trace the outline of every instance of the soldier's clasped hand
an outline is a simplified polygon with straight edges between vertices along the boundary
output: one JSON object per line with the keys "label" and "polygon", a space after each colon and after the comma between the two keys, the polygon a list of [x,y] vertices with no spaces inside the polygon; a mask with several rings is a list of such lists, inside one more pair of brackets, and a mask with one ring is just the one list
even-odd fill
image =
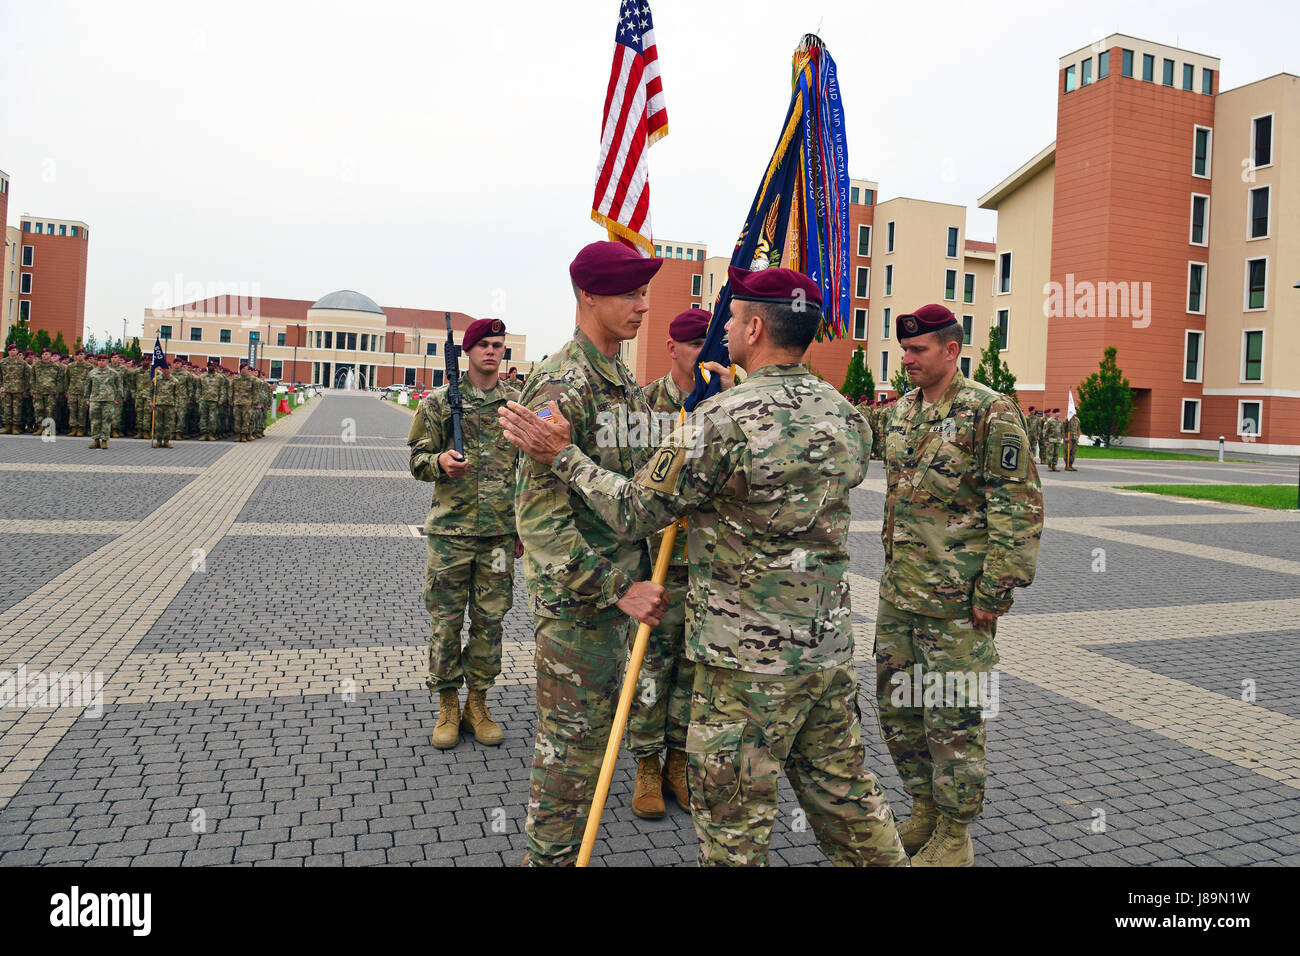
{"label": "soldier's clasped hand", "polygon": [[571,429],[569,421],[563,417],[556,402],[552,400],[548,404],[549,418],[542,418],[525,406],[513,401],[508,402],[498,410],[498,414],[505,437],[536,461],[549,466],[560,452],[571,443]]}
{"label": "soldier's clasped hand", "polygon": [[468,463],[466,459],[460,456],[453,450],[448,450],[438,455],[438,465],[449,478],[455,479],[464,476],[468,469]]}
{"label": "soldier's clasped hand", "polygon": [[637,621],[656,627],[660,624],[668,609],[667,592],[665,587],[650,581],[635,582],[617,603],[618,607]]}

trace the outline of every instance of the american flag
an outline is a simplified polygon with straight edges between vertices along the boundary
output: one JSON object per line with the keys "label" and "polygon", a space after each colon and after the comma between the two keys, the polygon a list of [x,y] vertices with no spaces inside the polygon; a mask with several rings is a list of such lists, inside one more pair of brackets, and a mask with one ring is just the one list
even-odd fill
{"label": "american flag", "polygon": [[669,132],[650,5],[644,0],[622,0],[616,32],[613,62],[604,106],[603,127],[591,218],[607,227],[610,238],[631,246],[647,257],[653,253],[649,209],[650,196],[645,153],[648,147]]}

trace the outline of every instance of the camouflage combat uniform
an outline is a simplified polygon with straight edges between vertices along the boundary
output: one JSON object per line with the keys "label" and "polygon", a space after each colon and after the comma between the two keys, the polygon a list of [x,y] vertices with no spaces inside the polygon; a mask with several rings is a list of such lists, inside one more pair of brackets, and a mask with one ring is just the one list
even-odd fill
{"label": "camouflage combat uniform", "polygon": [[[514,486],[517,452],[504,438],[496,410],[509,399],[518,398],[518,392],[502,381],[485,393],[462,376],[460,386],[463,406],[462,419],[463,445],[469,471],[457,480],[445,476],[436,458],[451,447],[451,414],[444,385],[422,400],[413,418],[407,441],[411,448],[409,466],[414,478],[435,483],[432,503],[424,524],[427,546],[425,605],[431,615],[427,685],[432,694],[467,684],[470,690],[486,690],[500,673],[504,617],[513,605],[515,531]],[[467,604],[470,622],[469,638],[462,651],[461,636]]]}
{"label": "camouflage combat uniform", "polygon": [[102,369],[96,367],[89,376],[90,436],[106,445],[110,437],[116,409],[120,407],[123,394],[122,377],[109,366]]}
{"label": "camouflage combat uniform", "polygon": [[1041,420],[1037,411],[1033,411],[1026,417],[1026,432],[1028,452],[1032,459],[1039,460],[1039,438],[1041,430]]}
{"label": "camouflage combat uniform", "polygon": [[[648,579],[650,567],[645,540],[621,541],[574,491],[542,465],[526,459],[519,468],[516,504],[517,531],[525,547],[524,568],[535,623],[537,687],[537,727],[525,832],[532,865],[567,865],[575,863],[611,727],[633,621],[616,605],[633,583]],[[576,329],[573,339],[530,372],[520,402],[535,410],[554,399],[572,424],[573,441],[601,466],[625,475],[632,475],[648,458],[648,451],[600,427],[631,413],[650,414],[643,392],[623,362],[600,352],[585,333]]]}
{"label": "camouflage combat uniform", "polygon": [[1046,443],[1045,456],[1045,462],[1050,470],[1055,471],[1059,460],[1061,443],[1064,436],[1063,424],[1056,416],[1047,416],[1043,425],[1044,433],[1043,437]]}
{"label": "camouflage combat uniform", "polygon": [[931,800],[946,817],[968,823],[982,812],[985,786],[985,723],[979,699],[964,707],[899,706],[912,702],[900,692],[915,687],[917,671],[980,675],[992,669],[998,660],[994,642],[996,623],[984,630],[973,625],[972,608],[1003,613],[1012,606],[1012,588],[1028,586],[1033,580],[1043,519],[1041,488],[1018,411],[1009,399],[963,376],[959,369],[942,398],[924,409],[919,388],[897,402],[886,436],[887,491],[882,536],[885,558],[875,632],[877,696],[882,734],[908,793]]}
{"label": "camouflage combat uniform", "polygon": [[765,865],[772,827],[778,811],[778,778],[783,767],[826,855],[837,865],[906,864],[888,802],[865,766],[858,711],[848,574],[849,492],[865,477],[871,442],[869,425],[837,392],[800,365],[770,365],[754,370],[745,381],[701,405],[683,428],[629,481],[599,470],[573,445],[558,454],[551,469],[582,494],[607,524],[625,534],[643,534],[688,514],[690,574],[686,627],[686,654],[697,663],[687,748],[690,759],[692,812],[701,841],[700,864]]}
{"label": "camouflage combat uniform", "polygon": [[255,382],[251,374],[244,370],[231,382],[231,403],[234,413],[234,429],[239,440],[248,440],[251,433],[251,423],[253,394]]}
{"label": "camouflage combat uniform", "polygon": [[3,425],[5,430],[19,431],[22,423],[23,401],[24,394],[30,390],[30,367],[21,355],[6,355],[0,362],[0,398],[3,402]]}
{"label": "camouflage combat uniform", "polygon": [[30,390],[32,394],[36,426],[39,431],[44,429],[46,419],[53,419],[57,395],[59,391],[62,374],[59,364],[54,361],[41,359],[33,368]]}
{"label": "camouflage combat uniform", "polygon": [[153,394],[153,380],[149,365],[136,370],[134,381],[135,433],[137,438],[154,438],[152,416]]}
{"label": "camouflage combat uniform", "polygon": [[1078,446],[1081,435],[1081,426],[1077,414],[1070,417],[1065,426],[1066,448],[1065,465],[1068,470],[1075,470]]}
{"label": "camouflage combat uniform", "polygon": [[220,428],[221,374],[210,367],[199,379],[200,387],[201,434],[211,440],[215,440],[220,434]]}
{"label": "camouflage combat uniform", "polygon": [[[651,632],[627,724],[627,748],[637,759],[659,755],[664,748],[685,750],[694,675],[694,663],[684,655],[685,611],[688,583],[686,532],[679,530],[664,584],[667,590],[668,609],[659,626]],[[668,434],[675,429],[677,417],[687,394],[679,389],[669,373],[645,387],[644,393],[650,408],[661,420],[673,423],[662,433]],[[658,554],[661,536],[657,534],[652,538],[650,552],[652,557]]]}
{"label": "camouflage combat uniform", "polygon": [[91,363],[83,359],[72,362],[68,369],[67,395],[69,414],[69,428],[75,434],[83,434],[88,427],[87,410],[87,397],[90,372],[96,367]]}
{"label": "camouflage combat uniform", "polygon": [[162,443],[172,440],[176,430],[176,408],[182,402],[185,384],[176,374],[160,369],[157,374],[153,392],[154,405],[153,410],[154,427],[153,434],[156,442]]}

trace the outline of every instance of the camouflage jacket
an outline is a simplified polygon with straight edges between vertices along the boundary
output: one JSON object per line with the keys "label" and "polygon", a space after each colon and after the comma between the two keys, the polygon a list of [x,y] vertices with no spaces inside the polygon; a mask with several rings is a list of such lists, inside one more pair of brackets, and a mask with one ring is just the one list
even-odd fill
{"label": "camouflage jacket", "polygon": [[51,395],[59,393],[62,378],[60,366],[54,362],[38,361],[32,369],[30,389],[35,394]]}
{"label": "camouflage jacket", "polygon": [[[670,423],[663,433],[666,437],[676,428],[683,403],[688,394],[679,389],[669,373],[645,387],[644,392],[651,411],[660,417],[661,423]],[[687,531],[679,529],[670,562],[672,566],[687,566]],[[657,557],[663,534],[657,533],[651,539],[650,551],[652,558]],[[656,441],[654,445],[660,445],[663,441]]]}
{"label": "camouflage jacket", "polygon": [[88,390],[89,376],[94,367],[91,363],[84,361],[75,361],[68,367],[68,380],[67,393],[70,398],[78,397],[85,398]]}
{"label": "camouflage jacket", "polygon": [[1006,612],[1013,602],[1012,588],[1028,586],[1033,580],[1043,520],[1043,502],[1039,480],[1018,411],[1009,399],[967,378],[958,370],[943,397],[923,411],[920,388],[910,392],[896,404],[887,427],[885,459],[887,489],[882,535],[886,566],[880,585],[880,596],[903,610],[938,618],[969,617],[972,606],[988,612]]}
{"label": "camouflage jacket", "polygon": [[1063,423],[1058,419],[1054,417],[1046,417],[1043,422],[1041,440],[1049,442],[1060,442],[1064,440],[1065,433]]}
{"label": "camouflage jacket", "polygon": [[160,370],[156,378],[154,393],[154,404],[159,407],[173,407],[184,404],[184,382],[174,373],[169,376],[165,374]]}
{"label": "camouflage jacket", "polygon": [[11,394],[30,390],[30,378],[29,367],[23,356],[12,357],[7,356],[0,360],[0,383],[2,383],[3,391]]}
{"label": "camouflage jacket", "polygon": [[599,469],[577,448],[569,445],[555,460],[551,470],[584,495],[594,511],[622,534],[638,536],[689,514],[690,585],[686,617],[686,653],[693,660],[754,673],[796,674],[820,671],[852,660],[853,650],[848,572],[849,492],[864,479],[871,447],[870,426],[835,389],[812,375],[804,365],[770,365],[755,370],[744,382],[701,404],[682,428],[629,480]]}
{"label": "camouflage jacket", "polygon": [[506,535],[515,533],[514,492],[517,451],[503,436],[497,413],[507,400],[519,398],[518,390],[502,381],[485,393],[463,376],[459,381],[462,400],[462,438],[468,470],[460,479],[449,479],[436,462],[439,454],[452,448],[452,426],[446,386],[438,387],[420,402],[413,417],[407,441],[411,448],[409,466],[414,478],[435,483],[432,503],[424,525],[425,534],[476,536]]}
{"label": "camouflage jacket", "polygon": [[1066,425],[1067,434],[1070,439],[1076,443],[1078,442],[1081,436],[1081,427],[1079,419],[1077,415],[1070,418]]}
{"label": "camouflage jacket", "polygon": [[138,407],[141,400],[147,403],[152,400],[153,388],[153,380],[149,366],[136,370],[134,380],[134,391]]}
{"label": "camouflage jacket", "polygon": [[[649,578],[649,561],[644,537],[635,541],[621,540],[578,494],[547,468],[529,459],[522,459],[518,471],[516,506],[517,531],[525,547],[524,568],[534,615],[547,618],[588,617],[621,613],[613,607],[634,582]],[[649,409],[642,390],[620,359],[602,354],[582,330],[575,330],[574,339],[531,370],[519,402],[537,411],[553,398],[571,424],[574,443],[601,467],[630,476],[649,458],[648,443],[632,441],[627,426],[633,413],[648,421]]]}
{"label": "camouflage jacket", "polygon": [[239,374],[232,382],[231,386],[230,401],[232,405],[245,406],[252,406],[255,388],[255,379],[249,374]]}
{"label": "camouflage jacket", "polygon": [[121,377],[109,367],[101,369],[97,367],[91,371],[88,382],[88,396],[90,402],[120,402],[123,398],[124,394]]}

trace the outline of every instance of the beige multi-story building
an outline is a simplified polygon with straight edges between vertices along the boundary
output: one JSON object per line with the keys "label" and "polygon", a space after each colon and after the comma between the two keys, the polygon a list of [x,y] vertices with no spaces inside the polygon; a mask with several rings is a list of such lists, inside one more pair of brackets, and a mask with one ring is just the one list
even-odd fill
{"label": "beige multi-story building", "polygon": [[[270,378],[312,383],[335,388],[360,388],[405,385],[418,389],[443,385],[445,364],[446,318],[450,318],[457,346],[474,317],[464,313],[378,306],[372,299],[353,290],[340,290],[315,301],[278,299],[222,294],[194,301],[177,308],[145,310],[142,343],[146,348],[158,337],[169,355],[202,365],[213,358],[232,371],[248,360],[255,342],[258,368]],[[526,335],[507,330],[503,372],[514,366],[524,376],[534,364],[526,358]],[[467,367],[462,355],[459,368]]]}

